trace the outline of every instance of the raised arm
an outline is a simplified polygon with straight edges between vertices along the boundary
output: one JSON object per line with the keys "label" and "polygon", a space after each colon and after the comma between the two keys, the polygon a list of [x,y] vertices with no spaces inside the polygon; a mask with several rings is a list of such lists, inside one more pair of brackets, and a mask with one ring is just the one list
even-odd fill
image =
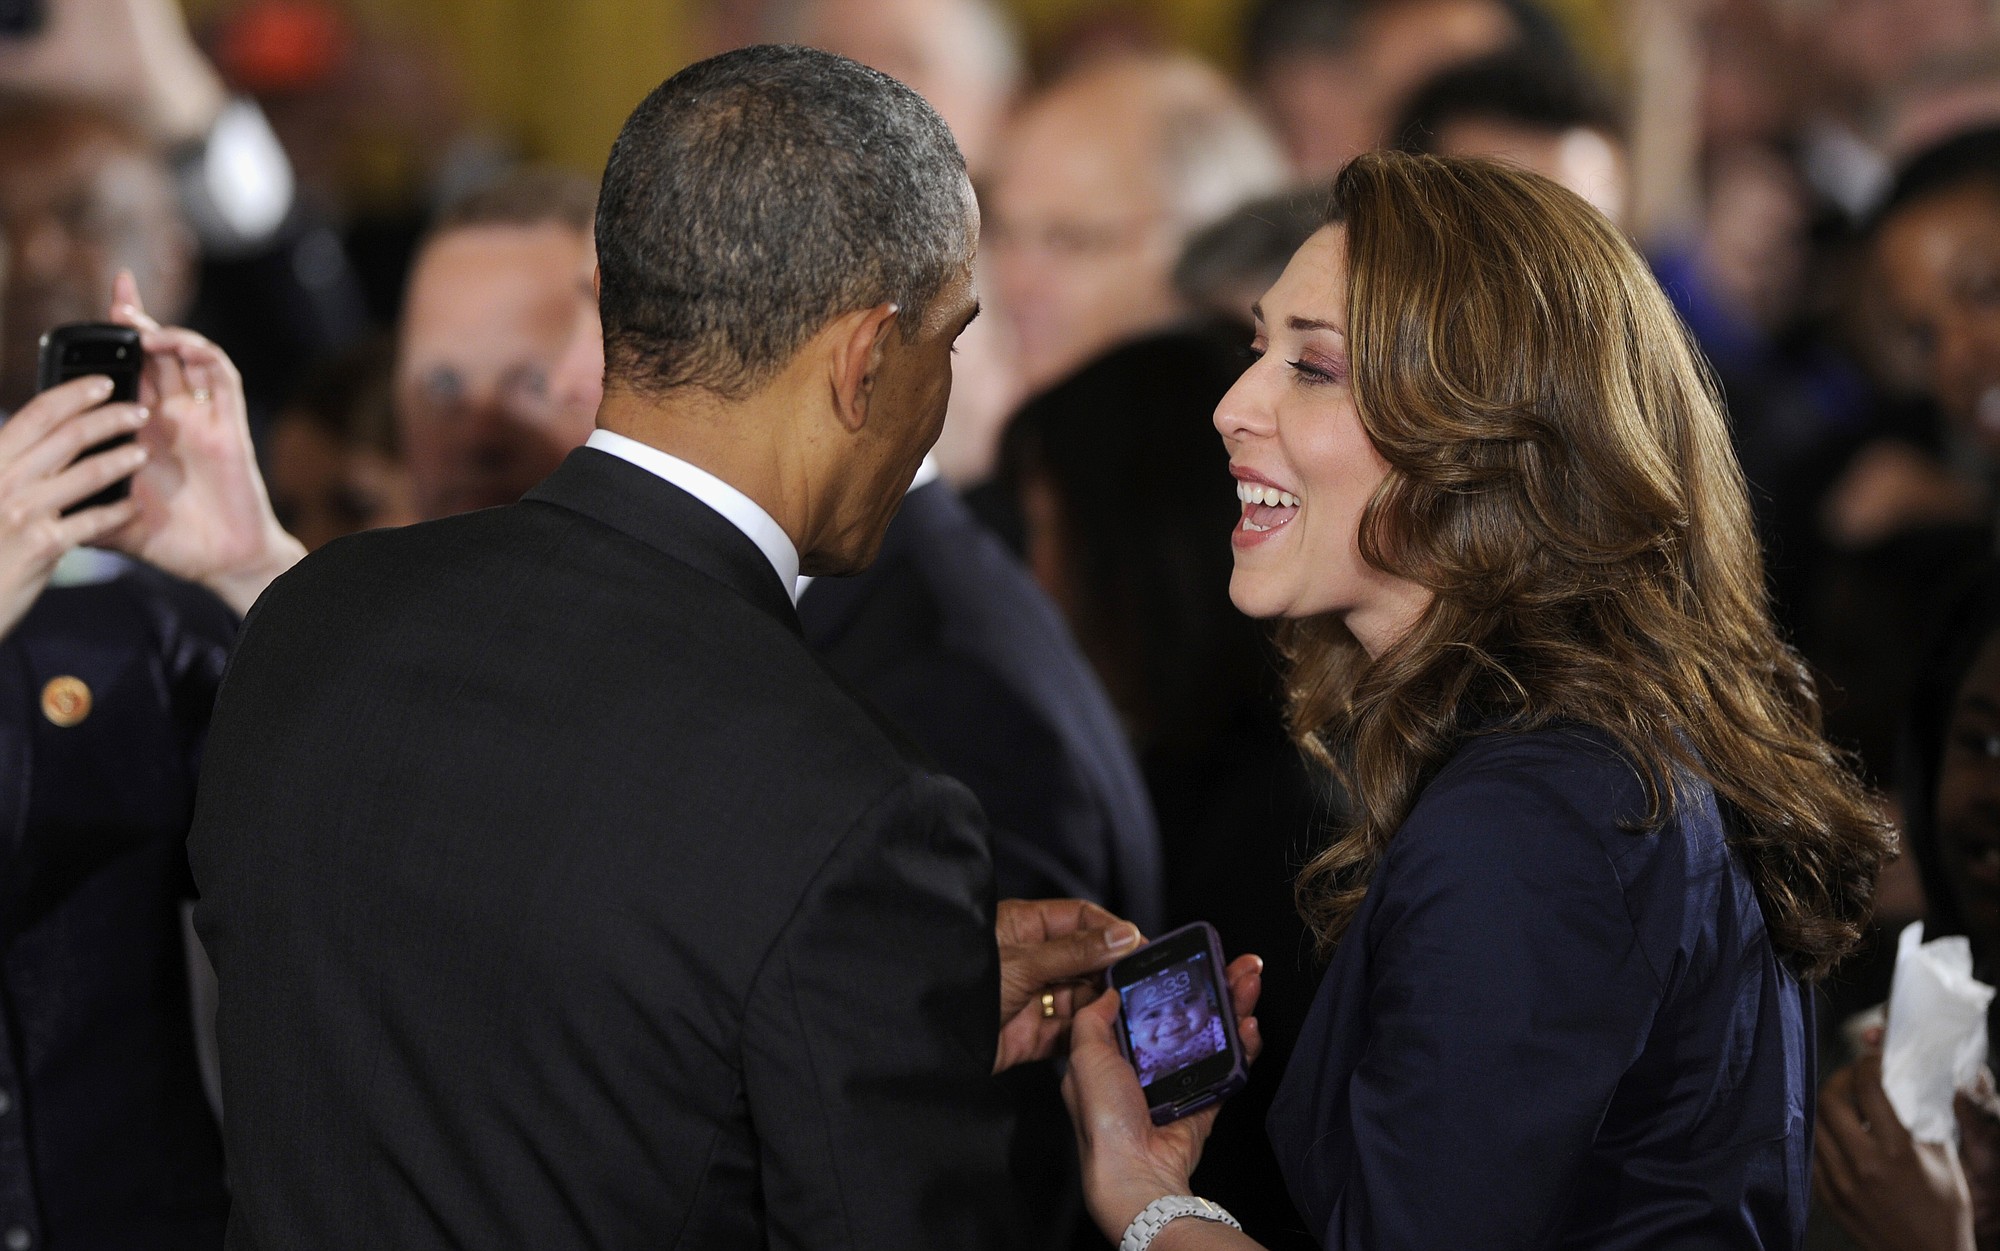
{"label": "raised arm", "polygon": [[120,274],[112,312],[113,319],[140,331],[147,361],[140,399],[155,415],[139,436],[149,460],[133,481],[134,516],[108,537],[109,544],[189,581],[201,582],[243,616],[270,582],[303,557],[303,547],[278,524],[255,459],[241,377],[231,360],[214,344],[192,331],[161,326],[145,313],[130,274]]}

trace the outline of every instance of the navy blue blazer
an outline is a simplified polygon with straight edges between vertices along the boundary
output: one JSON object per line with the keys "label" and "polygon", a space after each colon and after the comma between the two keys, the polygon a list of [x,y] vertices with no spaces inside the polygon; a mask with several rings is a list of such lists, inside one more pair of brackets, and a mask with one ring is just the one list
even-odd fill
{"label": "navy blue blazer", "polygon": [[1425,790],[1387,852],[1322,984],[1268,1124],[1295,1201],[1327,1248],[1794,1248],[1802,1238],[1808,1201],[1815,1078],[1809,1000],[1774,952],[1752,884],[1730,849],[1712,790],[1690,780],[1671,822],[1648,834],[1629,829],[1646,805],[1637,773],[1604,739],[1576,729],[1472,738]]}
{"label": "navy blue blazer", "polygon": [[[0,1239],[51,1251],[114,1247],[219,1248],[227,1209],[220,1134],[202,1089],[194,1042],[179,906],[192,894],[185,847],[203,738],[237,624],[234,614],[207,592],[147,567],[128,564],[118,576],[90,585],[51,587],[0,644]],[[88,689],[90,704],[45,702],[44,690],[68,678]]]}
{"label": "navy blue blazer", "polygon": [[1052,603],[999,541],[980,524],[947,484],[937,481],[910,492],[889,529],[875,564],[857,576],[813,581],[799,602],[799,613],[808,641],[830,665],[907,734],[941,772],[960,781],[977,796],[993,827],[996,883],[1001,897],[1093,899],[1152,933],[1163,920],[1163,869],[1158,829],[1142,775],[1108,696]]}

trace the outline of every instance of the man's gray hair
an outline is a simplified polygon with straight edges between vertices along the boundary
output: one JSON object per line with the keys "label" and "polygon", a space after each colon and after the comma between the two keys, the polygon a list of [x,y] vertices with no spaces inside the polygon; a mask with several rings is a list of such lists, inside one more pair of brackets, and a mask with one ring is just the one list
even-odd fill
{"label": "man's gray hair", "polygon": [[905,337],[914,335],[941,289],[972,255],[971,216],[964,161],[945,123],[915,92],[885,75],[833,54],[801,47],[760,45],[726,53],[686,68],[656,88],[627,120],[613,148],[600,190],[596,223],[607,383],[652,394],[689,386],[740,399],[765,385],[832,317],[894,302]]}

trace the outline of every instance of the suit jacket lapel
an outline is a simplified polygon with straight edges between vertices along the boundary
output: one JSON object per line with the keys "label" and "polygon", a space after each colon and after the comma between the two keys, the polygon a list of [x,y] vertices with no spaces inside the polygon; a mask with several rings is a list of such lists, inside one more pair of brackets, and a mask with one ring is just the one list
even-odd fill
{"label": "suit jacket lapel", "polygon": [[629,462],[595,448],[583,447],[572,451],[555,473],[523,497],[579,513],[640,541],[710,577],[781,620],[796,633],[800,627],[791,597],[760,548],[719,513],[677,486]]}

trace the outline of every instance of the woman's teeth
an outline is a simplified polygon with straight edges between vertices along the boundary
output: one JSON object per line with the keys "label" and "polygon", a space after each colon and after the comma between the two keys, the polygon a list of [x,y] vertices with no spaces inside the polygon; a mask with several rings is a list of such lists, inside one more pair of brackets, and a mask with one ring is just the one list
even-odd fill
{"label": "woman's teeth", "polygon": [[1244,530],[1256,533],[1267,532],[1291,520],[1301,503],[1296,496],[1273,487],[1239,481],[1237,485],[1237,495],[1244,508],[1241,525]]}
{"label": "woman's teeth", "polygon": [[1298,507],[1300,502],[1297,497],[1277,489],[1240,481],[1237,485],[1237,494],[1240,501],[1247,504],[1275,507]]}

